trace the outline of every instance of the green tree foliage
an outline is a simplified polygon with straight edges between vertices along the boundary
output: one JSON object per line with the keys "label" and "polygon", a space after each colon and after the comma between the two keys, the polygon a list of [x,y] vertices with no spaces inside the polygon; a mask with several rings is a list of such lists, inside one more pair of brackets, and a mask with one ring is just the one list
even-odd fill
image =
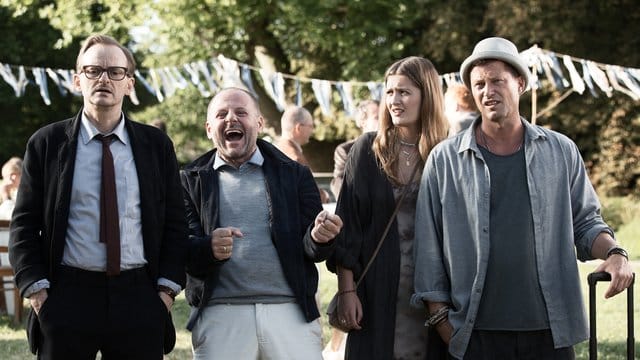
{"label": "green tree foliage", "polygon": [[[36,11],[15,11],[19,9],[1,6],[0,11],[0,49],[0,63],[13,65],[44,66],[54,68],[68,68],[78,49],[77,44],[72,44],[67,48],[60,50],[54,49],[53,45],[61,35],[59,31],[50,26],[48,21],[39,17]],[[39,89],[33,84],[26,85],[24,96],[17,97],[12,87],[0,80],[0,132],[2,140],[0,142],[0,159],[2,163],[12,156],[23,156],[26,142],[32,133],[45,124],[69,117],[74,110],[74,100],[68,93],[65,97],[54,87],[50,87],[51,106],[45,105],[39,93]],[[26,67],[26,71],[28,78],[32,79],[30,68]],[[12,68],[13,75],[18,76],[18,68]]]}
{"label": "green tree foliage", "polygon": [[640,109],[637,105],[633,106],[630,101],[620,102],[612,110],[607,123],[602,129],[599,144],[599,151],[594,153],[593,160],[598,166],[593,167],[595,171],[593,178],[599,186],[601,190],[610,195],[621,196],[633,194],[640,195],[640,145]]}
{"label": "green tree foliage", "polygon": [[[75,65],[75,60],[80,47],[80,42],[87,34],[107,29],[111,34],[126,44],[129,40],[129,23],[117,20],[119,15],[121,20],[126,18],[126,12],[131,12],[132,8],[123,9],[117,2],[109,6],[104,6],[96,2],[81,1],[4,0],[0,2],[0,31],[3,35],[0,39],[0,64],[24,65],[28,78],[32,80],[31,67],[42,67],[54,69],[72,69]],[[12,156],[22,156],[28,139],[39,127],[74,116],[82,105],[82,99],[69,93],[63,95],[49,79],[48,86],[51,105],[46,105],[41,97],[39,87],[31,80],[26,87],[23,96],[17,97],[13,89],[3,81],[0,81],[0,111],[1,115],[0,130],[2,138],[0,142],[0,163]],[[143,99],[148,99],[143,90],[139,88],[138,92]],[[14,75],[18,76],[18,68],[12,68]]]}
{"label": "green tree foliage", "polygon": [[[488,1],[484,26],[515,41],[521,49],[536,44],[540,47],[579,58],[590,59],[601,63],[640,68],[640,54],[637,50],[640,40],[636,34],[640,26],[640,12],[633,0],[620,0],[604,2],[588,1],[577,1],[568,6],[566,2],[555,0],[514,2],[503,0]],[[587,91],[582,95],[572,94],[545,117],[539,119],[540,123],[566,134],[577,143],[592,173],[595,184],[604,193],[611,195],[640,194],[640,188],[637,183],[640,172],[638,166],[639,146],[638,129],[640,103],[619,92],[608,98],[602,92],[599,98],[593,98]],[[539,94],[539,109],[559,96],[559,91],[547,86]]]}
{"label": "green tree foliage", "polygon": [[[181,64],[199,59],[207,59],[220,54],[257,67],[265,67],[264,57],[272,62],[274,70],[302,77],[341,80],[380,80],[385,69],[392,61],[413,53],[414,33],[423,12],[415,11],[415,6],[406,0],[391,4],[387,1],[261,1],[193,1],[177,2],[159,0],[151,5],[156,17],[163,21],[151,22],[152,35],[143,46],[157,53],[148,55],[146,63],[149,67]],[[339,111],[333,119],[322,116],[313,98],[310,84],[303,83],[304,105],[311,109],[320,125],[315,137],[322,139],[353,137],[357,132],[352,122]],[[278,132],[280,115],[270,100],[260,102],[269,127]],[[294,98],[293,82],[289,82],[287,87],[290,101]],[[205,119],[205,107],[198,111],[201,119]],[[260,99],[268,99],[265,93],[259,90]],[[254,74],[254,81],[261,84],[261,79]],[[361,97],[369,96],[367,91],[359,93]],[[202,131],[199,127],[194,129],[194,135]],[[161,109],[169,105],[160,104]]]}
{"label": "green tree foliage", "polygon": [[206,138],[205,133],[205,118],[202,114],[204,108],[205,112],[210,99],[202,97],[195,88],[188,88],[165,100],[161,105],[148,107],[142,111],[135,113],[135,120],[144,119],[147,123],[156,120],[162,120],[167,126],[167,133],[178,148],[177,154],[179,162],[184,164],[194,159],[202,153],[206,149],[211,148],[211,141]]}
{"label": "green tree foliage", "polygon": [[[105,32],[132,46],[141,67],[174,66],[221,55],[261,68],[269,67],[280,72],[301,77],[347,81],[379,81],[388,65],[404,56],[419,55],[430,58],[441,73],[455,72],[478,40],[495,35],[510,38],[522,51],[534,45],[561,53],[605,63],[639,68],[638,37],[640,14],[634,0],[615,0],[604,2],[581,0],[569,4],[558,0],[489,1],[385,0],[286,0],[192,0],[118,1],[94,0],[36,1],[0,0],[2,6],[21,10],[31,22],[19,30],[13,24],[13,33],[33,37],[32,42],[44,45],[24,50],[20,46],[20,37],[0,40],[5,46],[13,46],[14,57],[2,61],[52,67],[55,52],[68,50],[68,59],[57,58],[59,66],[72,64],[78,40],[93,32]],[[638,103],[622,93],[594,98],[587,92],[581,95],[574,93],[537,119],[538,123],[565,133],[578,144],[598,186],[611,194],[637,193],[637,149]],[[160,118],[167,122],[181,161],[187,161],[211,146],[203,131],[207,100],[193,89],[184,90],[160,103],[138,85],[138,94],[144,104],[130,108],[137,120],[148,121]],[[357,133],[352,121],[339,110],[331,117],[323,116],[319,111],[309,84],[303,83],[304,105],[313,112],[317,123],[316,138],[332,144]],[[257,86],[268,127],[278,131],[280,114],[259,86]],[[537,110],[543,109],[564,94],[544,81],[537,93]],[[53,119],[19,110],[20,122],[39,124]],[[531,92],[522,99],[522,113],[531,117]],[[26,104],[37,104],[39,100],[33,90],[21,100]],[[288,81],[286,90],[290,101],[294,99],[293,81]],[[356,88],[356,96],[362,98],[370,96],[365,88]],[[339,98],[334,95],[334,109],[341,109]],[[253,72],[256,85],[262,80]],[[330,157],[331,148],[323,155]]]}

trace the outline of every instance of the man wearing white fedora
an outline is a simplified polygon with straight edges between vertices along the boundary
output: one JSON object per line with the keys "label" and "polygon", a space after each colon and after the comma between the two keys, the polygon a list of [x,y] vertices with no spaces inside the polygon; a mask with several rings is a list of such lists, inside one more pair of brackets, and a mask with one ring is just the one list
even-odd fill
{"label": "man wearing white fedora", "polygon": [[471,91],[481,115],[468,129],[436,146],[428,158],[421,182],[417,206],[414,252],[415,258],[415,292],[411,302],[428,310],[427,324],[435,327],[449,347],[452,357],[463,359],[574,359],[573,345],[588,338],[587,326],[575,257],[583,261],[596,258],[605,260],[596,271],[608,271],[613,279],[604,297],[616,295],[631,285],[632,273],[625,250],[618,246],[612,230],[601,218],[599,200],[588,178],[582,158],[574,142],[557,132],[530,124],[519,112],[519,98],[527,89],[531,75],[514,44],[503,38],[494,37],[481,40],[461,66],[460,73],[465,84]]}

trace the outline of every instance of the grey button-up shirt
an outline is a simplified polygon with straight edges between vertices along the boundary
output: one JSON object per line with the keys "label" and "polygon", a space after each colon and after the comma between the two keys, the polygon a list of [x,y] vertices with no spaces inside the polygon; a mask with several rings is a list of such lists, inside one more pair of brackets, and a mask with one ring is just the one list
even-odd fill
{"label": "grey button-up shirt", "polygon": [[[479,118],[470,128],[436,146],[428,158],[421,181],[417,204],[414,252],[415,262],[415,293],[412,298],[412,304],[422,306],[424,301],[449,303],[452,307],[448,318],[455,330],[448,351],[455,357],[462,358],[470,339],[484,286],[490,247],[490,173],[475,140],[475,127]],[[576,145],[564,135],[529,123],[522,119],[525,129],[525,155],[527,180],[531,201],[537,270],[540,284],[545,302],[555,347],[566,347],[587,339],[588,335],[576,257],[583,261],[592,259],[591,252],[592,243],[600,232],[614,233],[601,218],[598,198],[588,178],[583,161]]]}

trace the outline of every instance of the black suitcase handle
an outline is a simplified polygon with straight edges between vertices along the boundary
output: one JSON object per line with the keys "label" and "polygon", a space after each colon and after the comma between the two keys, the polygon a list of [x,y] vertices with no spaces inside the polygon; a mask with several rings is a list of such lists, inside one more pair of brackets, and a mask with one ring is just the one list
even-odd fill
{"label": "black suitcase handle", "polygon": [[[597,360],[597,346],[596,323],[596,284],[600,281],[611,281],[611,275],[606,272],[590,273],[587,278],[589,286],[589,301],[590,323],[589,354],[589,358],[592,360]],[[627,359],[634,359],[635,350],[634,347],[635,343],[634,336],[633,292],[633,288],[635,281],[635,274],[634,272],[632,282],[627,291]]]}

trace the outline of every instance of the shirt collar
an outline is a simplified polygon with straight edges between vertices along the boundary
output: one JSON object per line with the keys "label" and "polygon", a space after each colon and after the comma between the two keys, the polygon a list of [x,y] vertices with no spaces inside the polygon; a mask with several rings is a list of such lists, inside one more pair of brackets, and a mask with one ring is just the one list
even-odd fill
{"label": "shirt collar", "polygon": [[[482,117],[478,116],[474,122],[465,131],[463,135],[457,152],[461,153],[467,150],[472,150],[476,152],[479,152],[475,134],[477,126],[482,121]],[[538,138],[546,138],[546,134],[537,127],[531,124],[524,117],[520,117],[520,119],[523,124],[525,128],[525,142],[529,142]]]}
{"label": "shirt collar", "polygon": [[[260,150],[257,146],[256,149],[249,160],[240,166],[248,163],[253,164],[257,166],[262,166],[264,162],[264,158],[260,151]],[[216,151],[215,156],[213,167],[214,170],[218,170],[222,166],[233,166],[227,162],[220,157],[218,151]]]}
{"label": "shirt collar", "polygon": [[[93,125],[83,111],[81,117],[80,135],[82,143],[85,145],[97,135],[102,133]],[[108,135],[115,134],[120,141],[126,145],[128,142],[128,137],[125,130],[124,121],[124,114],[121,114],[120,120],[114,129],[109,133],[101,135]]]}

